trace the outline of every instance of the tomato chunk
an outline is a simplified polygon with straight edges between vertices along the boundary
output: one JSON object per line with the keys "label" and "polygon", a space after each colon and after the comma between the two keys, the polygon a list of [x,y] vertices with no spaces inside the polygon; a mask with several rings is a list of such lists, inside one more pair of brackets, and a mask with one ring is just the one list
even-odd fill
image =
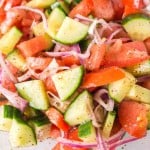
{"label": "tomato chunk", "polygon": [[82,0],[77,6],[73,8],[69,14],[69,16],[73,18],[78,14],[85,16],[89,15],[93,9],[93,1],[91,0]]}
{"label": "tomato chunk", "polygon": [[122,101],[119,106],[118,112],[119,120],[124,130],[126,131],[133,136],[137,137],[138,138],[145,136],[147,129],[148,120],[147,119],[147,113],[146,106],[135,101],[129,100],[131,101],[127,100],[129,101]]}
{"label": "tomato chunk", "polygon": [[66,132],[70,129],[70,126],[64,121],[64,117],[63,116],[58,110],[52,107],[50,107],[46,112],[46,114],[51,122],[55,125],[60,129]]}

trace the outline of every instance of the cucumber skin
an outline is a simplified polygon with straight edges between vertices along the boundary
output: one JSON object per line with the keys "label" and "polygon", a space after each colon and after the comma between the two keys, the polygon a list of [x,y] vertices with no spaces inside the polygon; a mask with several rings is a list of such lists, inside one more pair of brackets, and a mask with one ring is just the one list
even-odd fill
{"label": "cucumber skin", "polygon": [[[36,138],[36,136],[34,130],[21,118],[23,117],[21,111],[19,109],[15,108],[14,107],[13,114],[13,119],[12,126],[10,130],[9,139],[12,147],[21,147],[28,146],[28,144],[26,143],[22,143],[21,139],[22,140],[23,137],[24,139],[25,137],[20,134],[24,132],[26,135],[29,130],[31,131],[29,133],[31,134],[30,137],[33,136],[32,139],[33,137],[32,141],[33,139],[32,144],[36,145],[35,144],[37,143]],[[12,131],[16,128],[17,129],[16,132]],[[17,141],[14,140],[14,138],[17,138]],[[31,142],[29,138],[28,140],[29,140],[28,142],[30,143]],[[27,129],[23,131],[23,128],[25,128]],[[22,138],[21,137],[22,136]]]}
{"label": "cucumber skin", "polygon": [[[77,89],[81,83],[82,82],[82,78],[84,73],[84,67],[83,66],[79,66],[80,68],[81,73],[80,78],[78,83],[75,84],[79,85],[75,87],[70,93],[70,94],[67,95],[69,96],[66,96],[60,100],[64,101],[68,100],[70,97],[71,99],[71,97]],[[54,82],[55,79],[53,77],[52,79],[54,83],[55,84],[55,80]],[[71,70],[76,69],[78,68],[74,68]],[[57,88],[56,84],[55,87],[56,85],[56,90]],[[61,71],[60,73],[62,73]],[[68,71],[68,70],[67,69],[67,71]],[[59,92],[58,93],[59,95]],[[60,97],[61,97],[61,96],[60,95]]]}
{"label": "cucumber skin", "polygon": [[[78,125],[79,123],[72,124],[72,121],[68,121],[67,116],[67,114],[70,108],[70,106],[72,106],[76,101],[77,100],[84,94],[86,93],[87,94],[90,101],[91,108],[92,106],[93,108],[92,95],[86,90],[81,93],[73,100],[64,114],[64,118],[67,123],[71,126]],[[87,120],[82,121],[80,124],[84,123],[92,119],[90,117],[89,115],[91,114],[89,114],[85,117],[89,116],[89,117],[85,119]],[[77,111],[79,111],[78,108]],[[71,107],[71,109],[72,109],[72,108]],[[74,111],[74,113],[75,113],[75,112]],[[89,112],[88,111],[88,113],[89,113]],[[77,120],[78,120],[78,119],[77,118]]]}
{"label": "cucumber skin", "polygon": [[[146,19],[150,21],[150,17],[144,14],[138,13],[137,14],[133,14],[129,15],[122,20],[122,25],[124,25],[130,21],[134,19],[140,19],[138,18],[142,19]],[[134,29],[134,28],[133,27],[133,29]]]}

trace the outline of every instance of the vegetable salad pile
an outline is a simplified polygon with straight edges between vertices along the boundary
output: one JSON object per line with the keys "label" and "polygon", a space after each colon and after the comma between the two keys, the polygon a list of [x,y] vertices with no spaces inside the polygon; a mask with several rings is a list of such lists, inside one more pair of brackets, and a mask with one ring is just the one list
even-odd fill
{"label": "vegetable salad pile", "polygon": [[[26,147],[38,144],[38,142],[48,139],[55,139],[57,143],[51,150],[114,150],[117,146],[145,137],[150,126],[150,4],[149,0],[63,0],[1,0],[0,3],[0,102],[0,131],[9,132],[9,141],[12,148],[17,147]],[[129,133],[130,137],[124,138],[125,133]]]}

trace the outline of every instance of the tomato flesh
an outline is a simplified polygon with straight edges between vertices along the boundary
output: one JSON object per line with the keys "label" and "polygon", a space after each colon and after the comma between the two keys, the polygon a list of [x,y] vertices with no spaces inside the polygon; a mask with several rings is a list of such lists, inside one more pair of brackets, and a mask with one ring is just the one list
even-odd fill
{"label": "tomato flesh", "polygon": [[140,138],[146,135],[148,121],[146,115],[147,115],[147,111],[145,105],[139,103],[135,101],[129,100],[131,101],[122,101],[119,106],[118,112],[119,120],[124,130],[129,133],[129,134],[138,138]]}

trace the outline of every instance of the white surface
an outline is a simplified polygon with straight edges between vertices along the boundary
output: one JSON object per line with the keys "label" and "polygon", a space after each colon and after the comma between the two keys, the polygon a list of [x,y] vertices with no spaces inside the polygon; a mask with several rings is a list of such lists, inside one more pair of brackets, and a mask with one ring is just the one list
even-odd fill
{"label": "white surface", "polygon": [[[11,148],[9,142],[8,137],[8,133],[2,132],[0,132],[0,150],[51,150],[55,143],[55,142],[51,140],[47,140],[41,143],[40,143],[36,146],[25,148],[21,148],[15,149],[17,148]],[[149,135],[146,137],[137,141],[129,143],[120,147],[120,148],[115,149],[118,150],[150,150],[150,133],[149,131]]]}

